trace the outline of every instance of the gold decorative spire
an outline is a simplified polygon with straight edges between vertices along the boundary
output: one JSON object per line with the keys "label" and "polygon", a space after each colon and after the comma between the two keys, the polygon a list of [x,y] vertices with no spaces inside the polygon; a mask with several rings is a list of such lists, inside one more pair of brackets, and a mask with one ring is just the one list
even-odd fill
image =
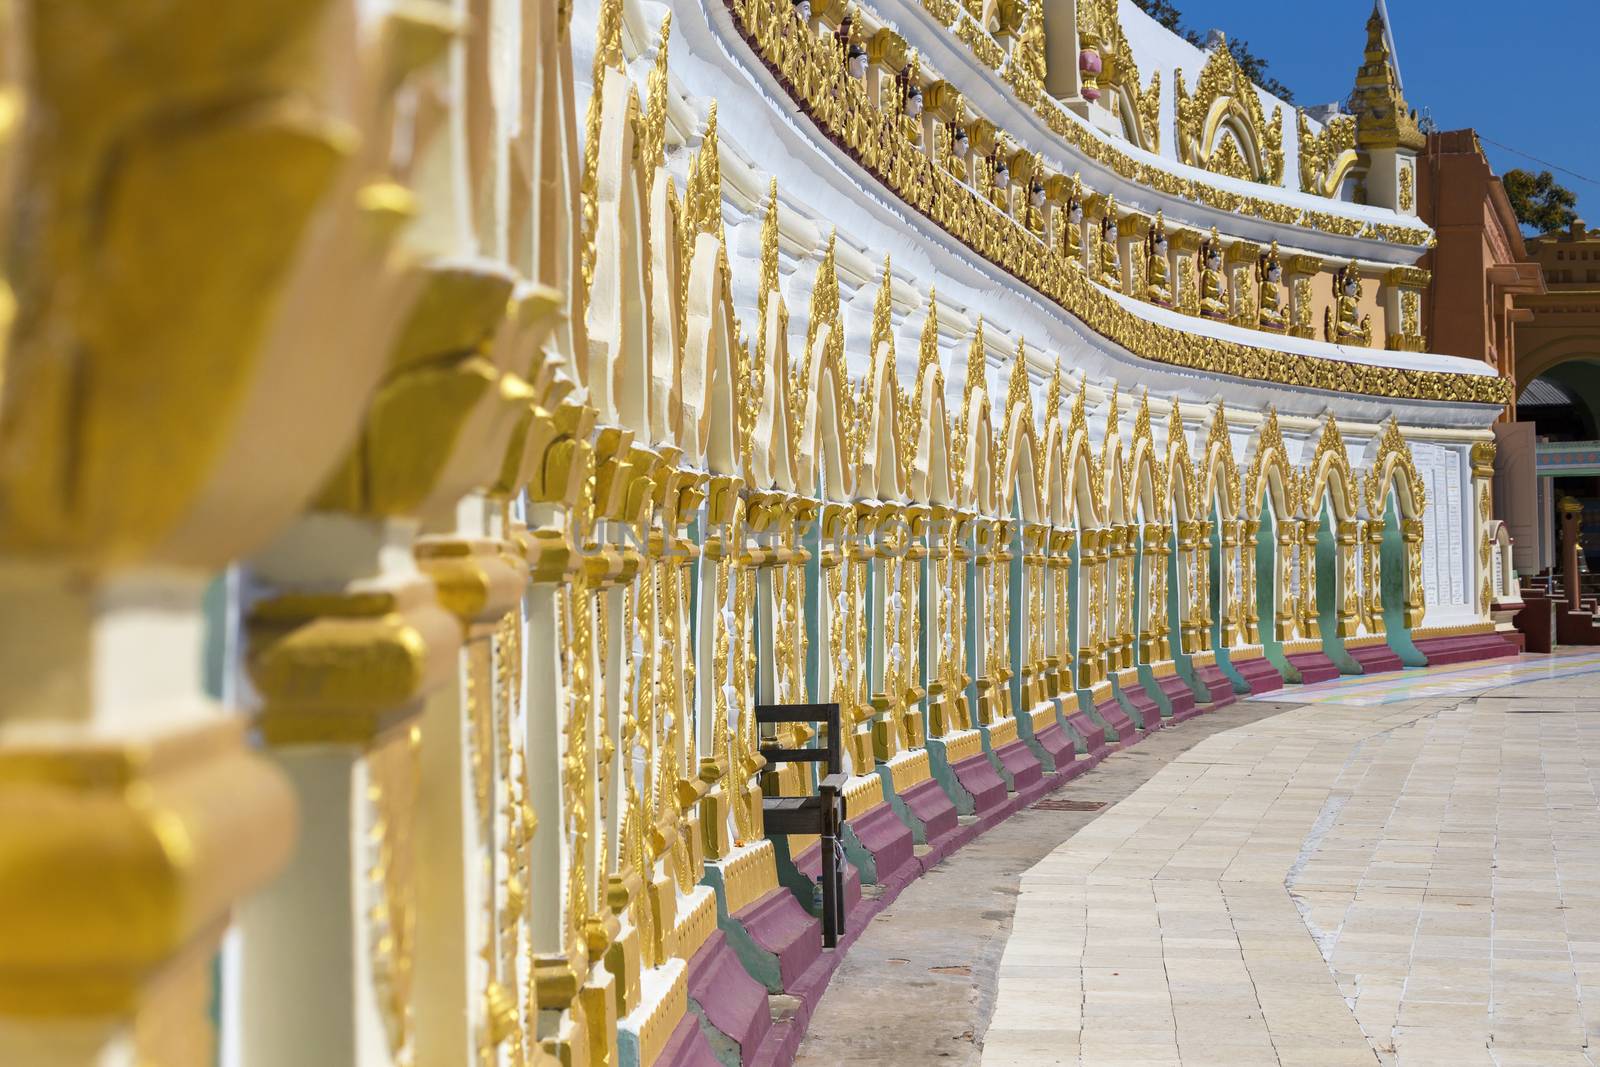
{"label": "gold decorative spire", "polygon": [[1072,441],[1080,432],[1087,437],[1086,405],[1086,376],[1080,373],[1080,383],[1069,413],[1067,431],[1068,442]]}
{"label": "gold decorative spire", "polygon": [[1052,420],[1060,419],[1061,391],[1061,364],[1059,354],[1055,362],[1047,392],[1046,405],[1045,410],[1047,419]]}
{"label": "gold decorative spire", "polygon": [[702,232],[722,238],[723,230],[720,166],[716,100],[711,100],[706,127],[701,144],[690,165],[685,200],[687,218],[686,239],[691,241]]}
{"label": "gold decorative spire", "polygon": [[886,253],[879,290],[875,298],[870,340],[871,387],[876,389],[882,368],[879,364],[882,343],[888,343],[887,358],[892,368],[894,357],[894,350],[892,324],[892,281],[890,256]]}
{"label": "gold decorative spire", "polygon": [[663,160],[667,119],[668,53],[672,15],[669,10],[662,19],[654,65],[648,79],[645,111],[640,122],[639,151],[645,177],[645,189],[650,189],[656,169]]}
{"label": "gold decorative spire", "polygon": [[1387,28],[1380,8],[1376,2],[1366,25],[1367,37],[1363,63],[1359,69],[1349,103],[1351,111],[1357,116],[1356,143],[1362,149],[1401,147],[1419,152],[1425,145],[1425,137],[1418,126],[1415,113],[1409,108],[1402,93],[1387,38]]}
{"label": "gold decorative spire", "polygon": [[936,290],[930,289],[928,300],[928,313],[924,323],[919,343],[919,358],[916,378],[919,403],[924,377],[930,370],[938,368],[938,326]]}
{"label": "gold decorative spire", "polygon": [[763,221],[761,234],[760,271],[758,298],[758,320],[765,324],[770,299],[778,294],[780,282],[779,267],[778,182],[774,176],[769,183],[769,201]]}

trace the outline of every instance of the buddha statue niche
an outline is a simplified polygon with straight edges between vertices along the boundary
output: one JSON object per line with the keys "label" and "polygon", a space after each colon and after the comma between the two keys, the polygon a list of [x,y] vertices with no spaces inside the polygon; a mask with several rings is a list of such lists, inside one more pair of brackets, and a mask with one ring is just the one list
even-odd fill
{"label": "buddha statue niche", "polygon": [[1059,246],[1067,259],[1082,266],[1082,225],[1084,218],[1081,183],[1075,175],[1063,213],[1062,238]]}
{"label": "buddha statue niche", "polygon": [[1154,225],[1147,237],[1147,276],[1146,297],[1150,302],[1163,306],[1171,307],[1174,299],[1170,276],[1171,269],[1168,256],[1169,244],[1164,228],[1164,218],[1159,210]]}
{"label": "buddha statue niche", "polygon": [[1358,265],[1352,260],[1347,266],[1339,269],[1335,275],[1335,307],[1325,310],[1325,339],[1331,343],[1356,345],[1367,347],[1371,344],[1372,329],[1369,316],[1359,315],[1362,286]]}
{"label": "buddha statue niche", "polygon": [[1099,263],[1097,279],[1102,286],[1120,291],[1121,287],[1121,266],[1117,243],[1119,234],[1116,218],[1115,203],[1113,199],[1108,205],[1106,216],[1101,221],[1101,236],[1099,248]]}
{"label": "buddha statue niche", "polygon": [[1203,241],[1199,252],[1201,281],[1200,313],[1203,317],[1224,321],[1230,318],[1230,310],[1224,284],[1222,247],[1216,228],[1213,226],[1209,237]]}
{"label": "buddha statue niche", "polygon": [[1286,317],[1282,307],[1282,298],[1280,286],[1282,278],[1282,267],[1279,257],[1278,243],[1274,241],[1269,251],[1262,255],[1258,262],[1257,271],[1259,283],[1257,324],[1260,329],[1283,333],[1286,326]]}

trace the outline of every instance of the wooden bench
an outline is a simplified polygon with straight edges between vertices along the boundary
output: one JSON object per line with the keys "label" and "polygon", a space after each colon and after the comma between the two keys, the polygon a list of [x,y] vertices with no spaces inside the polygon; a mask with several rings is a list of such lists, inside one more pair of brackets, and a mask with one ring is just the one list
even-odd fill
{"label": "wooden bench", "polygon": [[763,798],[764,830],[769,834],[817,835],[821,840],[822,930],[824,948],[833,948],[844,931],[844,872],[840,837],[846,814],[844,788],[846,781],[839,752],[840,712],[838,703],[794,705],[758,705],[754,708],[757,727],[787,723],[826,724],[826,743],[821,747],[789,748],[774,744],[761,744],[760,753],[770,765],[786,762],[822,763],[826,765],[818,793],[808,796]]}

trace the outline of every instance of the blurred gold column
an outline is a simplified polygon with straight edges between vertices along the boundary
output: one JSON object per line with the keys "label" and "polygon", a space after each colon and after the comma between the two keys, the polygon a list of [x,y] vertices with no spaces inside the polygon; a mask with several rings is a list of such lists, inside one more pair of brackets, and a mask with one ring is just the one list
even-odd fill
{"label": "blurred gold column", "polygon": [[294,838],[294,799],[282,775],[247,749],[244,725],[202,694],[202,589],[231,560],[255,550],[290,521],[351,437],[406,298],[388,252],[408,196],[389,183],[361,135],[378,111],[380,84],[359,61],[322,71],[321,56],[354,52],[354,5],[336,0],[149,5],[58,0],[22,5],[14,33],[11,4],[0,4],[0,35],[30,80],[0,87],[0,160],[9,198],[4,227],[18,317],[6,298],[0,428],[0,1063],[188,1065],[212,1059],[212,961],[234,906],[285,864]]}

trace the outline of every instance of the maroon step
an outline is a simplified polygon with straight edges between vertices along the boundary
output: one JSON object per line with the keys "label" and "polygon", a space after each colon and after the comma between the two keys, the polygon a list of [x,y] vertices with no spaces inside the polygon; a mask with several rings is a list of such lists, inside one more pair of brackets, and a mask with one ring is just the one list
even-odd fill
{"label": "maroon step", "polygon": [[958,814],[954,804],[936,780],[931,777],[910,787],[900,794],[900,798],[923,825],[928,844],[958,828]]}
{"label": "maroon step", "polygon": [[1095,715],[1108,725],[1108,741],[1113,740],[1111,734],[1115,734],[1114,740],[1119,745],[1124,747],[1135,743],[1141,739],[1141,734],[1135,727],[1131,718],[1122,708],[1115,696],[1111,695],[1095,705]]}
{"label": "maroon step", "polygon": [[1493,633],[1434,638],[1415,641],[1417,648],[1427,659],[1430,665],[1438,665],[1504,658],[1518,655],[1516,645]]}
{"label": "maroon step", "polygon": [[1076,746],[1073,740],[1059,723],[1053,723],[1035,732],[1034,740],[1051,759],[1055,772],[1060,772],[1072,763],[1076,757]]}
{"label": "maroon step", "polygon": [[1157,683],[1172,708],[1171,721],[1181,722],[1202,713],[1191,688],[1181,677],[1174,673],[1157,678]]}
{"label": "maroon step", "polygon": [[959,761],[952,766],[952,770],[961,786],[974,798],[975,812],[980,815],[1004,803],[1007,791],[1004,781],[994,768],[986,753],[980,752],[975,755]]}
{"label": "maroon step", "polygon": [[1318,650],[1292,654],[1288,658],[1289,662],[1301,675],[1301,684],[1312,684],[1340,677],[1340,671],[1324,653]]}
{"label": "maroon step", "polygon": [[1209,690],[1211,696],[1210,709],[1217,710],[1232,704],[1236,699],[1231,682],[1221,668],[1213,664],[1194,669],[1196,676],[1202,686]]}
{"label": "maroon step", "polygon": [[1083,740],[1087,756],[1097,762],[1105,757],[1110,752],[1105,729],[1093,720],[1085,711],[1075,711],[1066,717],[1069,724]]}
{"label": "maroon step", "polygon": [[1012,778],[1012,789],[1019,792],[1039,781],[1043,775],[1043,766],[1025,742],[1019,738],[1000,747],[995,754]]}
{"label": "maroon step", "polygon": [[[721,1063],[713,1052],[695,1013],[689,1010],[679,1021],[667,1043],[654,1061],[656,1067],[721,1067]],[[765,1010],[765,995],[761,1000]]]}
{"label": "maroon step", "polygon": [[1125,700],[1136,709],[1143,722],[1143,729],[1147,732],[1161,728],[1164,722],[1160,714],[1159,704],[1147,693],[1142,684],[1136,681],[1120,689]]}
{"label": "maroon step", "polygon": [[716,930],[688,963],[688,993],[693,1005],[713,1027],[738,1046],[741,1061],[748,1061],[771,1028],[771,1015],[766,989],[746,971],[721,930]]}
{"label": "maroon step", "polygon": [[1241,661],[1234,661],[1233,667],[1249,686],[1253,695],[1276,691],[1283,687],[1284,679],[1272,663],[1264,655]]}
{"label": "maroon step", "polygon": [[[778,959],[780,983],[783,989],[788,990],[822,954],[820,920],[804,909],[789,888],[779,886],[733,915],[758,946]],[[859,894],[859,880],[855,883]]]}
{"label": "maroon step", "polygon": [[895,812],[893,806],[886,800],[859,817],[847,819],[845,824],[873,857],[875,870],[873,880],[880,884],[902,885],[918,873],[914,852],[915,841],[912,831]]}
{"label": "maroon step", "polygon": [[1374,674],[1402,670],[1405,665],[1398,655],[1385,644],[1374,644],[1349,650],[1351,657],[1362,665],[1364,674]]}
{"label": "maroon step", "polygon": [[[853,863],[843,862],[842,869],[844,885],[845,911],[847,918],[856,911],[863,899],[862,880],[860,872]],[[795,867],[814,882],[820,882],[822,870],[820,842],[811,846],[794,859]]]}

